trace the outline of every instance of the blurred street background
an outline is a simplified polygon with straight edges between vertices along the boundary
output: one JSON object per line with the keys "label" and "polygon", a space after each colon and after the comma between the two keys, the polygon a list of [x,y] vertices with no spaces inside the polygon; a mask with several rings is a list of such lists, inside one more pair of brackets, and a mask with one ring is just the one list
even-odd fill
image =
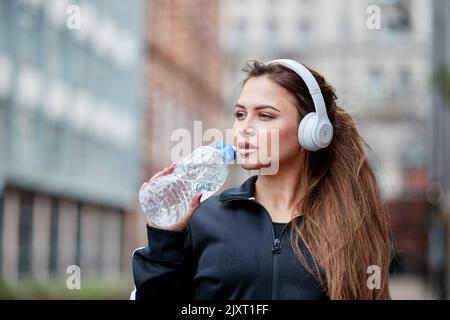
{"label": "blurred street background", "polygon": [[[370,149],[368,153],[379,180],[391,221],[396,255],[392,265],[391,283],[393,299],[450,299],[450,1],[446,0],[27,0],[0,0],[0,299],[127,299],[134,286],[131,271],[131,256],[134,248],[146,245],[145,220],[136,197],[142,182],[171,163],[172,131],[183,127],[194,135],[194,121],[201,121],[202,133],[210,128],[231,129],[234,120],[233,109],[244,74],[241,69],[248,59],[264,61],[277,58],[293,58],[320,72],[336,89],[339,105],[351,114]],[[81,271],[81,289],[68,289],[69,266],[79,266]],[[250,174],[235,166],[224,188],[238,185]]]}

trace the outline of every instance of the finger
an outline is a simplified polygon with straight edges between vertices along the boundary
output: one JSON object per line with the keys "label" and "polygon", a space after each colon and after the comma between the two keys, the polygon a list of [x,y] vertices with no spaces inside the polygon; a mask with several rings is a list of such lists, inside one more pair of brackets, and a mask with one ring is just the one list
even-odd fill
{"label": "finger", "polygon": [[141,191],[143,188],[145,188],[145,187],[148,183],[149,182],[144,182],[140,188]]}
{"label": "finger", "polygon": [[173,230],[178,230],[178,231],[182,230],[186,230],[188,224],[192,217],[192,216],[196,211],[200,205],[200,200],[202,196],[202,193],[198,193],[193,196],[193,197],[190,205],[185,214],[181,219],[176,225],[172,226]]}
{"label": "finger", "polygon": [[198,208],[200,206],[200,202],[202,195],[201,193],[198,193],[193,196],[193,197],[187,212],[186,215],[189,216],[193,214]]}
{"label": "finger", "polygon": [[159,177],[164,176],[168,174],[172,173],[176,166],[176,164],[172,163],[170,166],[165,168],[161,171],[156,173],[149,181],[151,181]]}
{"label": "finger", "polygon": [[149,181],[151,181],[163,175],[165,173],[162,171],[160,171],[158,172],[149,179]]}
{"label": "finger", "polygon": [[176,164],[174,163],[173,163],[168,167],[167,166],[166,171],[170,173],[172,173],[175,169],[176,168]]}

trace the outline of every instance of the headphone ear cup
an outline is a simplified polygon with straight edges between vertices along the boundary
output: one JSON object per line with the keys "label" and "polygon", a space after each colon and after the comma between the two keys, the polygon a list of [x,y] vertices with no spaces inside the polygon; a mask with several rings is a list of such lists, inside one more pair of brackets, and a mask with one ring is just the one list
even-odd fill
{"label": "headphone ear cup", "polygon": [[314,144],[313,140],[314,130],[317,120],[317,116],[315,112],[310,112],[302,119],[299,125],[298,132],[298,140],[301,146],[305,149],[309,151],[317,151],[319,148]]}

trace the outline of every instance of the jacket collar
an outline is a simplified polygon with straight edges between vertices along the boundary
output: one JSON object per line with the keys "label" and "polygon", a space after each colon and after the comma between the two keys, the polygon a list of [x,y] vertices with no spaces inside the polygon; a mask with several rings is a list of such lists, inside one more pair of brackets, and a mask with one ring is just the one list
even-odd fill
{"label": "jacket collar", "polygon": [[239,187],[237,188],[231,188],[224,191],[220,194],[219,198],[219,202],[226,202],[236,200],[240,200],[244,199],[247,200],[252,197],[254,201],[254,186],[256,181],[258,177],[259,176],[255,175],[250,177]]}

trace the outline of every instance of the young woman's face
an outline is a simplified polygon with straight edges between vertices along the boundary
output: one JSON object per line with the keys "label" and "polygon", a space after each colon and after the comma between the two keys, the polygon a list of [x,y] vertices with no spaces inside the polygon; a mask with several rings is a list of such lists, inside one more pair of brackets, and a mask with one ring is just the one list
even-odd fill
{"label": "young woman's face", "polygon": [[269,166],[276,161],[280,166],[300,157],[300,146],[297,139],[297,134],[299,115],[295,102],[295,98],[285,89],[264,76],[249,78],[242,89],[237,103],[235,107],[235,120],[233,128],[234,143],[238,150],[237,155],[238,161],[245,170],[254,170]]}

